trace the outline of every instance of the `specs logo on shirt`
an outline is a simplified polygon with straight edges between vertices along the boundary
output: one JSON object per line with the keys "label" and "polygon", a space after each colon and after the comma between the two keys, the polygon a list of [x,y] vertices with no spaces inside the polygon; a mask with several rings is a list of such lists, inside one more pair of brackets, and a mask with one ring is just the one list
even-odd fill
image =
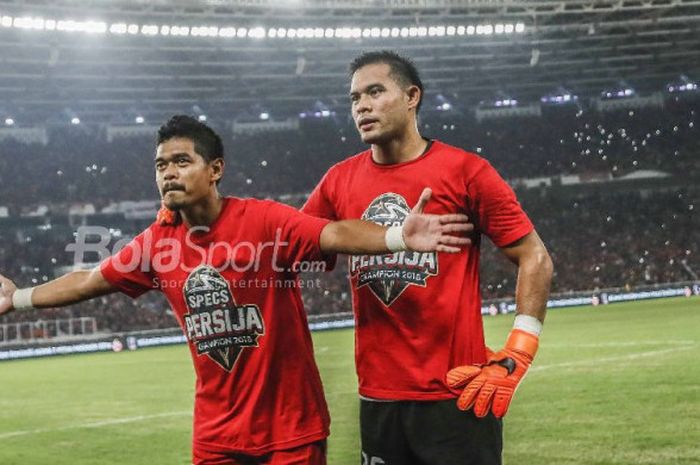
{"label": "specs logo on shirt", "polygon": [[[425,287],[427,278],[438,274],[438,261],[436,252],[424,253],[406,251],[387,255],[375,256],[357,255],[350,257],[350,265],[351,275],[357,278],[357,287],[369,286],[371,290],[385,305],[389,306],[411,285]],[[374,222],[383,226],[401,226],[410,212],[408,204],[402,195],[394,193],[384,193],[374,199],[363,214],[362,219]]]}
{"label": "specs logo on shirt", "polygon": [[258,346],[257,338],[265,333],[264,321],[257,305],[236,305],[228,283],[218,271],[209,266],[200,266],[191,272],[183,288],[184,298],[189,311],[184,317],[187,337],[195,346],[198,355],[206,355],[227,371],[231,371],[244,348]]}

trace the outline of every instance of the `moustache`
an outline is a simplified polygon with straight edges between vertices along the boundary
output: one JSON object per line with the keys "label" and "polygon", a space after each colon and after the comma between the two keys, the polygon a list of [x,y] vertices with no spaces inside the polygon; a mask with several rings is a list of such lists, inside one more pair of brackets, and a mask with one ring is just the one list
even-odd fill
{"label": "moustache", "polygon": [[165,186],[164,186],[161,193],[165,194],[171,191],[185,191],[185,187],[181,185],[177,184],[169,184]]}

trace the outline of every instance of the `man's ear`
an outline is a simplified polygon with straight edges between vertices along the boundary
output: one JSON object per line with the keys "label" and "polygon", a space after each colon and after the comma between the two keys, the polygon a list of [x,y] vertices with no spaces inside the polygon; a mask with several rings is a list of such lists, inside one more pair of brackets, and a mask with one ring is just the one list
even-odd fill
{"label": "man's ear", "polygon": [[417,109],[422,97],[422,92],[419,87],[415,85],[411,85],[406,89],[406,93],[408,98],[408,102],[409,108]]}
{"label": "man's ear", "polygon": [[224,158],[218,158],[210,162],[211,176],[211,181],[216,183],[222,178],[225,166]]}

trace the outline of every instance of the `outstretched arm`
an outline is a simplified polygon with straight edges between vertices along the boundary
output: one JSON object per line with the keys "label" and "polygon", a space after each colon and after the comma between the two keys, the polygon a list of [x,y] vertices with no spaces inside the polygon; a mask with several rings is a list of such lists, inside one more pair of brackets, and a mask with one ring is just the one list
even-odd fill
{"label": "outstretched arm", "polygon": [[18,289],[12,281],[0,274],[0,315],[15,310],[25,308],[41,308],[65,306],[117,291],[103,276],[99,267],[89,271],[75,271],[37,287],[28,289]]}
{"label": "outstretched arm", "polygon": [[473,225],[468,222],[468,217],[462,214],[434,215],[422,214],[423,210],[431,195],[430,189],[425,188],[418,202],[401,226],[387,228],[368,221],[356,220],[347,220],[329,223],[322,231],[320,239],[321,250],[326,253],[367,254],[382,254],[407,249],[420,252],[430,252],[434,251],[455,253],[460,251],[460,246],[470,245],[471,240],[463,235],[473,230]]}

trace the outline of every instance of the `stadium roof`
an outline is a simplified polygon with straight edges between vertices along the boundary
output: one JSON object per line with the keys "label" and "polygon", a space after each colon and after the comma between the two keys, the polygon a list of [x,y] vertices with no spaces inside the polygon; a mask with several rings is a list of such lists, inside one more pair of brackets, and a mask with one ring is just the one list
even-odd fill
{"label": "stadium roof", "polygon": [[147,120],[182,111],[235,115],[265,111],[273,115],[321,108],[347,110],[347,65],[352,58],[364,50],[391,48],[415,59],[424,77],[428,100],[441,94],[445,99],[465,105],[505,94],[522,102],[534,101],[560,87],[581,96],[593,96],[623,81],[641,94],[659,91],[681,74],[700,79],[700,0],[587,1],[311,0],[211,0],[203,1],[67,0],[0,0],[0,40],[2,44],[0,75],[0,117],[12,116],[17,122],[58,122],[78,115],[82,121],[115,122],[143,115]]}

